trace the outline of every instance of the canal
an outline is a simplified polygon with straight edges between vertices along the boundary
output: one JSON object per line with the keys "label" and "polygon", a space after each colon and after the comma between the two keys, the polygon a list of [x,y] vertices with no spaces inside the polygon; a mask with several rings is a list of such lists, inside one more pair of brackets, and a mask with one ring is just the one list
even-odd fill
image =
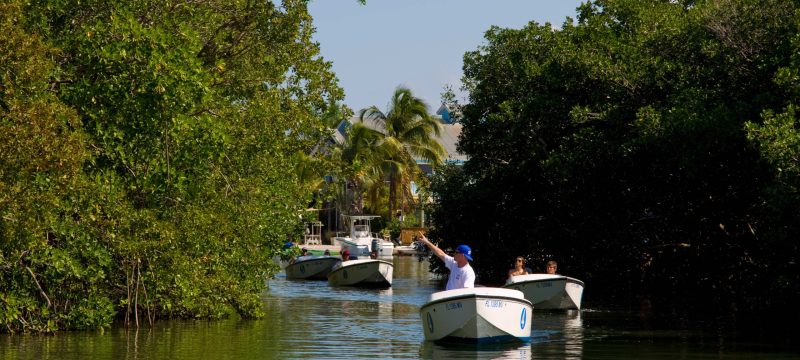
{"label": "canal", "polygon": [[[648,359],[798,359],[800,354],[764,343],[735,341],[722,337],[695,332],[649,329],[630,314],[585,309],[580,312],[536,312],[533,318],[533,340],[530,344],[493,347],[445,346],[424,342],[418,310],[431,293],[439,290],[440,283],[427,271],[429,264],[414,257],[394,257],[394,283],[391,289],[331,288],[325,281],[289,281],[281,274],[269,281],[269,287],[263,296],[266,318],[258,320],[231,319],[218,321],[161,320],[152,328],[143,328],[138,331],[116,327],[103,332],[67,332],[52,336],[24,335],[0,335],[0,359],[251,359],[482,359],[614,359],[625,358]],[[587,284],[584,299],[591,297],[591,284]]]}

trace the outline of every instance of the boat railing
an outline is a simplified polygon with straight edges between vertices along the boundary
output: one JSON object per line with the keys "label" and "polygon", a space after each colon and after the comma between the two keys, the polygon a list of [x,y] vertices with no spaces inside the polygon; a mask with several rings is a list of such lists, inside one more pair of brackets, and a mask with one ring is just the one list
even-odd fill
{"label": "boat railing", "polygon": [[[362,235],[367,234],[371,236],[371,238],[375,238],[387,241],[381,234],[382,233],[375,232],[371,232],[363,233],[357,232],[356,236],[357,235]],[[347,237],[351,235],[353,235],[349,232],[345,232],[340,231],[335,233],[335,237]]]}

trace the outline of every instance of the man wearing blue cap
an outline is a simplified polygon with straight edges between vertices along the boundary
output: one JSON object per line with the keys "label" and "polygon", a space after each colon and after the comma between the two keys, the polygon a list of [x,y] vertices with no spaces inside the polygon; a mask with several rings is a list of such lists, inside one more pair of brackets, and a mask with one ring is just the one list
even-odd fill
{"label": "man wearing blue cap", "polygon": [[471,250],[469,246],[462,244],[457,247],[454,256],[449,256],[442,250],[432,243],[422,234],[420,234],[420,239],[424,244],[430,248],[432,252],[442,260],[450,271],[450,273],[446,287],[446,290],[465,288],[470,288],[474,287],[475,275],[474,271],[468,262],[473,260],[471,256]]}

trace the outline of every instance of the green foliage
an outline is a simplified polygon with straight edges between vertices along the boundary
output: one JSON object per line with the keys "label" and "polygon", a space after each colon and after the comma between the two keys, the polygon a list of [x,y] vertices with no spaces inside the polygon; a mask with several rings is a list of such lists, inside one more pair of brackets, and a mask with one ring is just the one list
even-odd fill
{"label": "green foliage", "polygon": [[364,193],[377,188],[376,184],[383,181],[378,167],[374,165],[380,161],[377,145],[383,137],[381,133],[357,123],[348,129],[344,142],[335,150],[334,157],[339,165],[339,176],[345,183],[342,191],[338,193],[339,203],[346,205],[346,211],[351,214],[361,214],[364,207]]}
{"label": "green foliage", "polygon": [[389,108],[386,113],[374,106],[360,110],[359,117],[361,122],[370,121],[380,127],[379,139],[370,150],[370,166],[379,179],[371,191],[373,195],[383,187],[383,178],[388,178],[389,183],[388,198],[388,215],[392,216],[398,207],[397,198],[406,199],[406,204],[413,203],[413,198],[410,191],[410,183],[422,175],[414,158],[424,159],[434,166],[442,163],[445,155],[445,150],[435,137],[440,134],[440,123],[428,114],[428,108],[424,101],[414,96],[408,88],[398,87],[393,94]]}
{"label": "green foliage", "polygon": [[[434,165],[442,163],[445,153],[443,147],[436,139],[440,131],[439,122],[428,114],[427,105],[405,88],[399,87],[393,95],[390,107],[385,114],[374,106],[359,111],[359,122],[354,124],[348,129],[343,143],[335,149],[332,158],[338,166],[335,175],[344,183],[337,184],[336,194],[343,211],[352,214],[361,214],[366,206],[389,219],[393,218],[396,209],[410,210],[416,206],[411,190],[411,182],[423,183],[426,181],[415,159],[424,159]],[[377,222],[376,229],[383,229],[383,224]],[[384,186],[387,179],[389,183],[388,189]]]}
{"label": "green foliage", "polygon": [[796,117],[795,105],[791,104],[782,114],[775,114],[769,110],[762,114],[763,123],[747,122],[748,139],[758,145],[764,159],[773,166],[783,183],[795,193],[800,189],[797,181],[800,177],[800,134]]}
{"label": "green foliage", "polygon": [[[464,56],[465,83],[471,95],[465,108],[460,149],[471,158],[462,170],[445,169],[431,181],[437,202],[433,210],[434,233],[445,247],[463,242],[474,246],[479,283],[501,283],[514,256],[526,255],[535,269],[543,269],[546,259],[556,258],[561,272],[586,280],[593,292],[585,300],[592,306],[637,307],[640,300],[651,301],[657,311],[685,316],[698,312],[727,319],[737,311],[752,315],[765,310],[786,311],[781,306],[797,300],[797,290],[773,279],[797,279],[797,204],[797,132],[792,105],[796,103],[797,3],[789,1],[752,2],[744,0],[683,2],[667,1],[598,0],[581,5],[577,21],[567,20],[560,28],[532,23],[520,30],[493,28],[486,33],[487,45]],[[776,116],[773,109],[788,109]]]}
{"label": "green foliage", "polygon": [[0,47],[11,50],[0,54],[0,258],[0,320],[5,331],[46,331],[103,328],[117,318],[139,324],[170,316],[216,318],[236,313],[249,318],[261,315],[260,294],[276,266],[271,261],[286,239],[300,230],[298,212],[306,208],[311,196],[308,185],[298,180],[299,170],[325,127],[318,119],[343,97],[328,63],[319,55],[305,1],[266,2],[254,4],[202,1],[189,7],[147,2],[79,2],[42,0],[29,3],[14,1],[0,5]]}
{"label": "green foliage", "polygon": [[[54,71],[55,64],[47,59],[58,52],[46,47],[40,37],[22,30],[22,6],[15,2],[0,5],[0,47],[14,51],[4,52],[0,61],[3,108],[0,113],[0,225],[0,285],[3,291],[0,301],[0,316],[4,329],[49,332],[66,327],[82,328],[108,326],[114,312],[109,310],[111,289],[104,283],[109,275],[110,253],[92,225],[94,213],[79,199],[82,191],[91,191],[90,179],[83,178],[81,168],[89,153],[84,148],[85,137],[80,130],[81,122],[75,111],[62,104],[48,91],[47,77]],[[93,311],[85,312],[78,310],[88,304],[96,305]]]}

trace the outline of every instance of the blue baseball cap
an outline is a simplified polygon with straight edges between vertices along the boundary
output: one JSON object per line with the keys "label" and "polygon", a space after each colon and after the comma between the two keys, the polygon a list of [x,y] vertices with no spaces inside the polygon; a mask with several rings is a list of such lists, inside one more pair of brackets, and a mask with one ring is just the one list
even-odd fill
{"label": "blue baseball cap", "polygon": [[456,250],[457,253],[462,253],[469,261],[473,261],[473,260],[471,256],[471,248],[467,245],[462,244],[457,247]]}

